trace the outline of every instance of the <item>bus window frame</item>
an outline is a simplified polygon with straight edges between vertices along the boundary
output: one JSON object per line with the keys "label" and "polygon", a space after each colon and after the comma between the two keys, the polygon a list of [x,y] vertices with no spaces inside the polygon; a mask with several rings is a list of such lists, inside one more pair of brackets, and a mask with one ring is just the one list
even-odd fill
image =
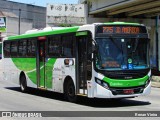
{"label": "bus window frame", "polygon": [[[75,31],[74,33],[69,33],[59,34],[51,35],[47,36],[46,46],[47,50],[46,51],[46,57],[51,58],[75,58],[76,57],[75,53],[76,55],[75,50],[76,48],[75,47],[76,41],[75,43],[76,39],[75,33],[76,35]],[[63,44],[62,46],[63,41],[62,43],[62,38],[66,36],[72,36],[73,40],[73,51],[72,49],[73,53],[72,57],[66,57],[62,55],[62,50]],[[49,55],[49,41],[51,37],[60,37],[60,41],[61,53],[59,55],[55,55],[55,56],[53,55]]]}

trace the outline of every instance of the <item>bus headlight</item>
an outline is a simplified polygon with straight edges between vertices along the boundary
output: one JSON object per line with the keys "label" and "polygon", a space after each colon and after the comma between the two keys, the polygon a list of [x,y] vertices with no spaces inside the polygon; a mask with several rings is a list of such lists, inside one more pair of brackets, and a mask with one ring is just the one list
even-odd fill
{"label": "bus headlight", "polygon": [[97,78],[96,81],[97,83],[101,85],[102,83],[102,81],[101,80]]}
{"label": "bus headlight", "polygon": [[109,89],[109,87],[107,83],[102,80],[101,80],[97,78],[95,78],[96,83],[107,89]]}
{"label": "bus headlight", "polygon": [[103,87],[107,89],[109,88],[107,83],[103,82]]}

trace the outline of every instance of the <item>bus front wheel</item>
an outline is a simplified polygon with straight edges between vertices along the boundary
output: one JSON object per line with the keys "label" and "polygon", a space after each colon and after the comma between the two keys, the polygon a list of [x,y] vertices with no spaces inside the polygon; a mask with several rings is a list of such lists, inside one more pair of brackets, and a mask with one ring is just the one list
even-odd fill
{"label": "bus front wheel", "polygon": [[64,88],[65,88],[64,91],[65,99],[66,99],[70,102],[76,102],[77,98],[76,94],[75,93],[75,87],[73,82],[71,81],[73,80],[68,80],[70,81],[67,81]]}
{"label": "bus front wheel", "polygon": [[21,75],[20,80],[20,87],[22,92],[26,92],[27,90],[27,84],[25,75]]}

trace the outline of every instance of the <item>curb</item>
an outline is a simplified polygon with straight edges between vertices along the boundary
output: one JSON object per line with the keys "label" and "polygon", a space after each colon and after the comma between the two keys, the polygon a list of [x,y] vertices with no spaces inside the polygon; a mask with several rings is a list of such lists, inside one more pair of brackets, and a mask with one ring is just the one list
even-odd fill
{"label": "curb", "polygon": [[152,76],[151,81],[151,86],[153,87],[160,88],[160,76]]}
{"label": "curb", "polygon": [[160,82],[151,81],[151,86],[153,87],[160,88]]}
{"label": "curb", "polygon": [[152,78],[152,81],[156,82],[160,82],[160,76],[152,76],[151,80]]}

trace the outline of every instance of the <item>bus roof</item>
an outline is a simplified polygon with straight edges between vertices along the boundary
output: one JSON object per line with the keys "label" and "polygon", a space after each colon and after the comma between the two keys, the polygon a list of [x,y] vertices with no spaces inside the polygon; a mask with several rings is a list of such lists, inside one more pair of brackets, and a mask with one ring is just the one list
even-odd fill
{"label": "bus roof", "polygon": [[[77,26],[75,27],[66,27],[62,28],[62,27],[59,29],[55,29],[46,31],[44,30],[45,31],[41,30],[36,32],[31,33],[33,32],[29,32],[21,35],[13,36],[8,37],[8,40],[12,40],[19,39],[28,38],[35,37],[44,36],[58,34],[69,33],[73,32],[77,32],[80,27],[81,26]],[[136,23],[122,22],[108,22],[106,23],[95,23],[94,25],[103,25],[101,24],[108,25],[141,25],[142,27],[142,24]],[[94,24],[90,24],[92,25]]]}
{"label": "bus roof", "polygon": [[64,27],[64,29],[59,29],[47,31],[42,31],[30,33],[20,35],[14,36],[12,36],[8,37],[8,40],[20,39],[27,38],[35,37],[42,36],[51,35],[56,34],[67,33],[76,32],[77,31],[79,27],[67,27],[69,28]]}
{"label": "bus roof", "polygon": [[141,25],[142,27],[142,24],[136,23],[125,22],[121,22],[117,21],[119,22],[108,22],[103,24],[108,25]]}

